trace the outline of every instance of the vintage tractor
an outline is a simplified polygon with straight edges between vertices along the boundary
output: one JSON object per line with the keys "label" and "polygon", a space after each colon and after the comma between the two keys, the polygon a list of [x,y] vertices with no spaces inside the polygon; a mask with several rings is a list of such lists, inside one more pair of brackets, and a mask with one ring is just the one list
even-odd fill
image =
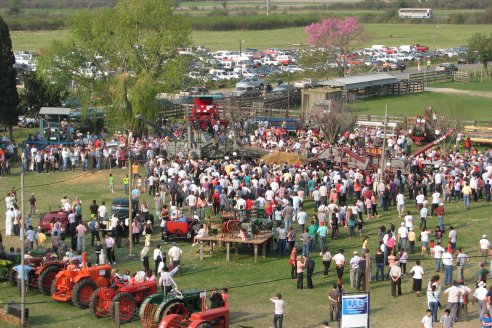
{"label": "vintage tractor", "polygon": [[191,240],[193,236],[192,232],[196,224],[198,224],[198,221],[192,218],[187,218],[185,222],[171,221],[167,221],[165,230],[164,235],[167,241],[170,237],[175,238],[181,238]]}
{"label": "vintage tractor", "polygon": [[140,304],[149,296],[157,292],[157,286],[155,281],[148,281],[131,285],[130,284],[115,280],[111,286],[112,287],[102,287],[95,290],[92,294],[90,300],[90,311],[97,317],[105,317],[110,316],[114,322],[116,318],[116,302],[119,302],[119,319],[120,323],[126,323],[132,320]]}
{"label": "vintage tractor", "polygon": [[[29,274],[28,285],[30,289],[39,289],[40,292],[46,295],[51,295],[51,289],[52,283],[58,273],[65,268],[66,263],[62,261],[35,257],[37,258],[31,258],[26,261],[27,265],[29,265],[33,268]],[[11,274],[11,281],[13,285],[17,285],[17,271],[12,267]]]}
{"label": "vintage tractor", "polygon": [[221,307],[205,310],[205,296],[202,294],[202,311],[193,313],[189,316],[180,314],[171,314],[164,317],[157,328],[229,328],[230,321],[229,314],[229,307]]}
{"label": "vintage tractor", "polygon": [[192,312],[198,311],[200,308],[200,297],[201,291],[193,289],[181,291],[179,291],[176,286],[171,292],[166,294],[162,293],[158,293],[150,296],[143,302],[140,308],[139,313],[143,327],[148,328],[157,328],[162,319],[163,318],[168,315],[175,314],[184,316],[188,316]]}
{"label": "vintage tractor", "polygon": [[111,283],[111,266],[107,264],[89,267],[87,267],[86,253],[82,253],[82,268],[76,269],[68,268],[58,273],[52,283],[51,288],[51,295],[54,300],[60,302],[71,302],[78,307],[83,308],[88,308],[90,304],[90,298],[95,289],[102,287],[109,287]]}
{"label": "vintage tractor", "polygon": [[210,129],[214,124],[218,122],[222,125],[226,125],[227,121],[220,116],[219,104],[215,101],[222,96],[210,94],[212,95],[194,95],[193,101],[192,114],[188,117],[188,121],[193,125],[196,130],[200,130],[206,131]]}

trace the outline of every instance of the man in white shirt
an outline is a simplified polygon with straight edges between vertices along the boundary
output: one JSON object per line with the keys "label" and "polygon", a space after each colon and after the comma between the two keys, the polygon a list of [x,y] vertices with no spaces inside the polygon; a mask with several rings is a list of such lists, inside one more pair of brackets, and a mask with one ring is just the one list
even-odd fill
{"label": "man in white shirt", "polygon": [[155,250],[154,248],[153,256],[155,267],[155,274],[158,275],[159,264],[162,262],[164,262],[164,267],[165,265],[164,257],[160,248],[161,244],[157,244]]}
{"label": "man in white shirt", "polygon": [[463,292],[458,286],[457,282],[453,281],[451,287],[447,288],[444,292],[444,296],[447,296],[447,301],[446,308],[450,310],[454,321],[457,322],[458,320],[459,301],[460,297],[463,293]]}
{"label": "man in white shirt", "polygon": [[442,257],[445,252],[445,250],[441,245],[441,243],[437,243],[434,247],[434,257],[436,261],[436,272],[442,271],[441,270]]}
{"label": "man in white shirt", "polygon": [[274,327],[277,328],[282,328],[284,308],[284,301],[282,300],[282,296],[279,292],[275,297],[269,299],[275,304],[274,317],[274,321],[273,319]]}
{"label": "man in white shirt", "polygon": [[425,197],[420,190],[418,194],[416,197],[416,202],[418,211],[420,211],[422,209],[425,198]]}
{"label": "man in white shirt", "polygon": [[433,326],[432,311],[429,309],[426,310],[426,315],[422,318],[421,323],[421,328],[433,328]]}
{"label": "man in white shirt", "polygon": [[334,256],[333,256],[332,260],[335,262],[338,279],[338,284],[341,284],[342,279],[343,275],[344,268],[345,262],[345,258],[343,254],[343,249],[340,249],[336,255]]}
{"label": "man in white shirt", "polygon": [[405,223],[401,221],[401,225],[398,229],[398,242],[399,244],[404,250],[406,253],[407,248],[408,230],[406,226],[405,228]]}
{"label": "man in white shirt", "polygon": [[437,191],[435,191],[432,195],[431,213],[431,216],[434,216],[434,212],[435,210],[438,206],[441,200],[440,199],[441,194]]}
{"label": "man in white shirt", "polygon": [[351,259],[349,263],[350,265],[350,280],[351,288],[355,288],[355,283],[356,283],[358,279],[357,275],[359,267],[359,262],[360,258],[357,251],[354,251],[353,253],[354,255],[352,259]]}
{"label": "man in white shirt", "polygon": [[442,256],[442,262],[445,274],[445,282],[446,286],[448,286],[452,284],[453,266],[453,256],[451,252],[445,252]]}
{"label": "man in white shirt", "polygon": [[185,200],[189,207],[190,216],[193,216],[196,209],[196,207],[197,197],[192,193],[190,193]]}
{"label": "man in white shirt", "polygon": [[486,261],[491,245],[487,238],[487,235],[484,234],[480,240],[479,242],[480,252],[482,257],[482,261],[485,265],[486,263]]}
{"label": "man in white shirt", "polygon": [[478,301],[478,303],[480,307],[480,313],[479,317],[481,318],[487,310],[486,299],[488,291],[486,288],[486,284],[482,281],[478,282],[478,287],[473,294],[473,298],[474,296]]}
{"label": "man in white shirt", "polygon": [[106,220],[107,212],[107,207],[105,206],[105,202],[103,201],[100,206],[99,205],[97,212],[98,210],[98,215],[100,222],[102,222]]}
{"label": "man in white shirt", "polygon": [[169,257],[171,265],[173,269],[177,266],[180,265],[180,258],[183,252],[182,251],[177,245],[176,242],[173,242],[171,247],[168,252]]}
{"label": "man in white shirt", "polygon": [[403,193],[401,192],[399,192],[396,197],[397,209],[400,218],[401,217],[403,216],[404,209],[405,207],[405,198]]}
{"label": "man in white shirt", "polygon": [[407,211],[407,215],[404,218],[405,223],[405,227],[409,230],[411,229],[409,228],[413,228],[413,217],[410,213],[410,211]]}

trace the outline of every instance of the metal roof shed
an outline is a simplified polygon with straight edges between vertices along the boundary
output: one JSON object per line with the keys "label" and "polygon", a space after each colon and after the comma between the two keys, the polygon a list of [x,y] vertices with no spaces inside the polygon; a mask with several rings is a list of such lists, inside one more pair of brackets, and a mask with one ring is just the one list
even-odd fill
{"label": "metal roof shed", "polygon": [[42,115],[69,115],[71,112],[71,108],[59,107],[42,107],[40,110],[39,114]]}
{"label": "metal roof shed", "polygon": [[397,79],[393,76],[389,74],[381,73],[371,74],[357,76],[353,76],[344,78],[338,78],[330,80],[320,82],[321,85],[330,87],[335,88],[342,88],[347,91],[351,90],[362,89],[370,87],[375,87],[379,86],[390,85],[397,82]]}

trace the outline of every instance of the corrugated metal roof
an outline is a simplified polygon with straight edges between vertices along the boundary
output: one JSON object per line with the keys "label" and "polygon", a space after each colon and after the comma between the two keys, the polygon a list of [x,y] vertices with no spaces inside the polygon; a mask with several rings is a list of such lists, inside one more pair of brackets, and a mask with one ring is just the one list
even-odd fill
{"label": "corrugated metal roof", "polygon": [[40,110],[39,114],[44,115],[69,115],[71,112],[71,108],[57,107],[42,107]]}
{"label": "corrugated metal roof", "polygon": [[371,74],[354,76],[343,78],[338,78],[330,80],[325,81],[321,81],[320,84],[324,86],[335,87],[342,87],[347,90],[351,90],[373,86],[377,86],[395,83],[398,81],[393,75],[382,73],[377,73],[375,74]]}

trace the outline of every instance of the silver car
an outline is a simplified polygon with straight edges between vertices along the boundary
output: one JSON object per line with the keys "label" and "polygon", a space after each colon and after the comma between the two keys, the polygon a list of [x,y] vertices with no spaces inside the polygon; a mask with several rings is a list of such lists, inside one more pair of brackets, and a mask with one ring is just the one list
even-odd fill
{"label": "silver car", "polygon": [[236,89],[243,88],[245,89],[249,87],[256,89],[262,90],[266,84],[264,80],[260,79],[257,77],[248,77],[236,83]]}

